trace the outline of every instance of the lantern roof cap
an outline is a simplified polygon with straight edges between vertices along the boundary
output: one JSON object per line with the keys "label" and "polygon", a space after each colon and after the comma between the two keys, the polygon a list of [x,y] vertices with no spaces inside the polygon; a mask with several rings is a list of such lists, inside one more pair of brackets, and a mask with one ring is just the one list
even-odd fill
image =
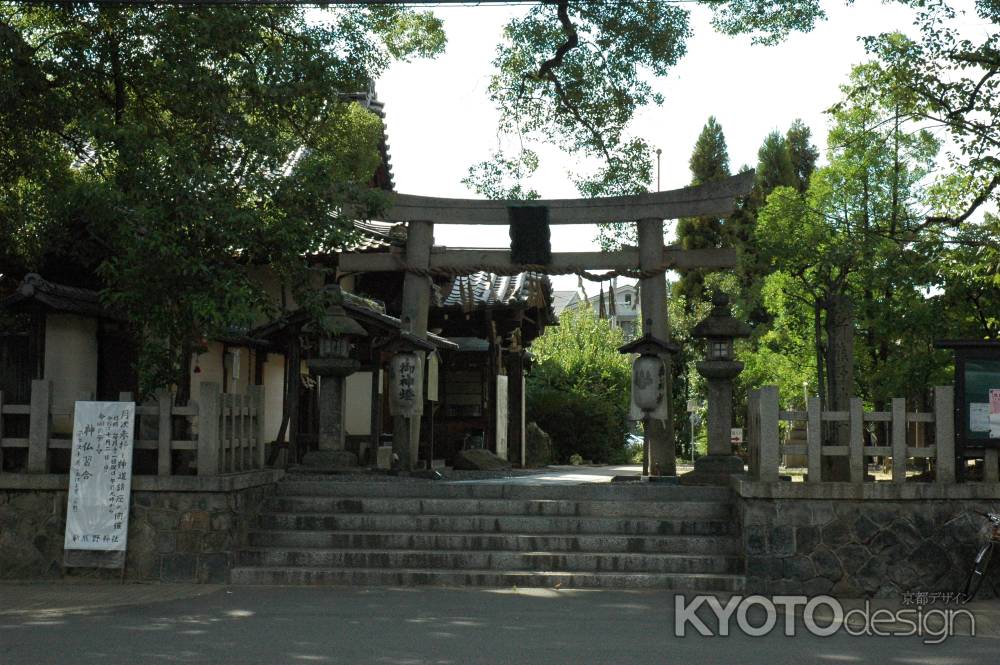
{"label": "lantern roof cap", "polygon": [[642,355],[658,355],[663,353],[676,354],[681,350],[678,345],[659,339],[648,332],[641,337],[618,348],[620,353],[627,354],[636,353]]}
{"label": "lantern roof cap", "polygon": [[693,338],[735,338],[750,337],[752,330],[748,325],[732,316],[729,303],[729,296],[721,291],[717,291],[712,298],[713,307],[709,316],[695,326],[692,332]]}
{"label": "lantern roof cap", "polygon": [[368,333],[362,325],[347,313],[343,306],[344,300],[342,292],[339,285],[327,285],[325,289],[329,304],[324,313],[316,322],[316,328],[322,333],[337,337],[348,335],[356,337],[367,337]]}

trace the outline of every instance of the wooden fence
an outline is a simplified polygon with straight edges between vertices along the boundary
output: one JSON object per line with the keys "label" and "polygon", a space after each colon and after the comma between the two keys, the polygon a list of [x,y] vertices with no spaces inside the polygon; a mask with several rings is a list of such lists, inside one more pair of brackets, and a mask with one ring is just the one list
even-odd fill
{"label": "wooden fence", "polygon": [[[174,452],[189,450],[198,476],[207,476],[260,469],[264,468],[265,450],[263,431],[263,390],[261,386],[249,386],[247,394],[223,394],[217,383],[202,383],[198,400],[191,399],[187,406],[174,405],[172,393],[161,391],[154,401],[136,405],[136,435],[134,451],[156,451],[156,475],[167,476],[174,474]],[[0,391],[0,473],[4,468],[4,454],[26,449],[25,462],[19,470],[34,473],[50,473],[50,451],[72,449],[71,438],[53,436],[52,417],[67,417],[72,424],[73,407],[57,408],[52,405],[52,382],[47,380],[32,381],[30,404],[8,404]],[[19,436],[10,436],[9,421],[18,416],[27,418],[27,427],[20,427]],[[156,438],[142,438],[152,427],[148,427],[150,421],[156,422]],[[132,401],[131,393],[121,393],[118,401]],[[138,475],[144,465],[132,465]]]}
{"label": "wooden fence", "polygon": [[[934,409],[932,413],[906,411],[905,398],[892,398],[890,411],[866,412],[860,398],[851,399],[848,411],[823,411],[818,397],[809,398],[805,412],[780,410],[777,386],[767,386],[751,391],[748,402],[747,437],[750,459],[749,467],[752,480],[778,481],[781,455],[804,455],[807,461],[807,482],[822,482],[823,457],[847,457],[851,483],[862,483],[868,474],[867,458],[879,456],[892,459],[892,482],[906,483],[906,461],[910,458],[928,458],[935,461],[935,481],[941,483],[954,483],[956,478],[954,423],[954,392],[951,386],[934,388]],[[806,444],[781,444],[780,421],[806,421]],[[908,446],[907,429],[912,422],[927,428],[933,426],[934,444],[925,446]],[[823,445],[823,423],[845,423],[848,445]],[[867,423],[887,423],[888,445],[865,445],[865,431]],[[986,452],[984,480],[996,482],[998,473],[996,450]]]}

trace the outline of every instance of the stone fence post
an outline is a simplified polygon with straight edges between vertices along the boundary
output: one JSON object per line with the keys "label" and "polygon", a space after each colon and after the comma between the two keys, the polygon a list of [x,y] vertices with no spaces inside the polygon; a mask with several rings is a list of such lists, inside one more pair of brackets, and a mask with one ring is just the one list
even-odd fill
{"label": "stone fence post", "polygon": [[52,397],[52,382],[48,380],[33,380],[31,386],[29,435],[27,467],[28,473],[48,473],[48,448],[50,433],[51,418],[50,413]]}
{"label": "stone fence post", "polygon": [[212,382],[201,383],[199,399],[198,447],[197,472],[198,476],[217,475],[219,471],[221,400],[221,390],[219,384]]}
{"label": "stone fence post", "polygon": [[936,464],[935,475],[938,483],[956,483],[955,435],[954,430],[954,386],[939,386],[934,389],[935,442],[936,450]]}
{"label": "stone fence post", "polygon": [[759,433],[760,469],[760,482],[775,482],[779,480],[778,472],[780,460],[779,423],[779,403],[777,386],[765,386],[760,389],[758,406],[760,419]]}

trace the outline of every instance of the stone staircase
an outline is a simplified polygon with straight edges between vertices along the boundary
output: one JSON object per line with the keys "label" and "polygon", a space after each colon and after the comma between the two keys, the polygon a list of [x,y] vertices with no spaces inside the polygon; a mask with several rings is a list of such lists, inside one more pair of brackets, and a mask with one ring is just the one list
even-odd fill
{"label": "stone staircase", "polygon": [[742,590],[744,566],[737,524],[727,488],[634,484],[535,485],[464,482],[356,482],[335,480],[328,476],[291,476],[282,481],[259,515],[258,529],[252,530],[231,574],[233,584],[394,585],[649,588],[735,592]]}

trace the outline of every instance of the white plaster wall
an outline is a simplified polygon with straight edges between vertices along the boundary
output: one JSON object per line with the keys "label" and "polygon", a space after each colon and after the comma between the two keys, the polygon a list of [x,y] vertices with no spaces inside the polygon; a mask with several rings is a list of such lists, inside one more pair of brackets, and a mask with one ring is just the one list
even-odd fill
{"label": "white plaster wall", "polygon": [[[219,342],[209,342],[207,351],[192,358],[191,371],[191,397],[195,400],[199,400],[201,393],[201,384],[213,382],[221,387],[223,382],[223,344]],[[195,368],[200,368],[200,372],[195,372]]]}
{"label": "white plaster wall", "polygon": [[345,430],[348,435],[369,435],[371,431],[371,390],[372,372],[358,372],[347,377],[345,389],[346,395],[346,407]]}
{"label": "white plaster wall", "polygon": [[[264,433],[265,441],[275,441],[281,424],[284,381],[284,356],[280,354],[268,354],[267,359],[263,367],[263,377],[265,412]],[[287,440],[287,431],[284,440]]]}
{"label": "white plaster wall", "polygon": [[[96,319],[69,314],[50,314],[46,317],[44,360],[44,378],[53,382],[53,408],[58,409],[71,409],[75,401],[83,395],[97,393],[98,343],[97,339],[98,323]],[[68,433],[72,431],[72,419],[68,416],[53,417],[53,432]]]}

